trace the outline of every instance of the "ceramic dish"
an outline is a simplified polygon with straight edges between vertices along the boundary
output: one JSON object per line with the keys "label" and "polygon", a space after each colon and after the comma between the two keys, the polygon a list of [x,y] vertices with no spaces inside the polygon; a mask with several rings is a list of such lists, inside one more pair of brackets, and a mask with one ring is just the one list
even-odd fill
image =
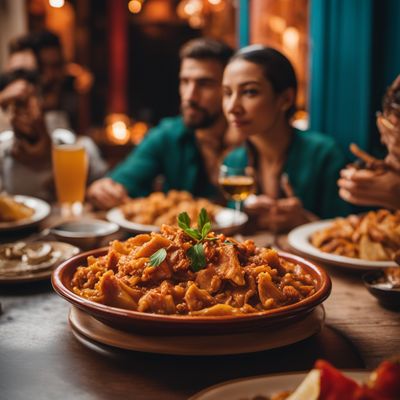
{"label": "ceramic dish", "polygon": [[54,272],[52,278],[52,283],[56,292],[72,304],[103,322],[113,327],[129,330],[162,334],[173,333],[185,334],[214,333],[228,333],[253,330],[257,328],[274,325],[284,324],[303,317],[321,303],[329,296],[331,288],[331,281],[326,272],[320,267],[299,257],[285,253],[280,253],[280,256],[287,260],[300,264],[316,281],[316,293],[296,303],[262,312],[232,316],[214,316],[202,317],[154,314],[134,311],[112,307],[91,301],[77,295],[71,290],[71,280],[78,266],[85,265],[88,256],[98,257],[107,253],[107,247],[87,252],[77,256],[61,264]]}
{"label": "ceramic dish", "polygon": [[[218,400],[222,399],[237,400],[252,400],[260,396],[267,397],[283,391],[294,390],[303,380],[308,373],[286,373],[240,379],[230,381],[213,386],[202,391],[191,397],[189,400]],[[368,379],[370,373],[365,371],[343,371],[347,376],[357,381],[362,382]]]}
{"label": "ceramic dish", "polygon": [[[240,229],[248,220],[248,218],[246,214],[242,212],[235,212],[235,210],[227,208],[222,208],[215,216],[215,222],[212,228],[215,232],[222,233],[228,235],[232,235]],[[160,227],[153,225],[146,225],[133,222],[126,219],[120,208],[117,207],[112,209],[107,213],[106,217],[108,220],[117,224],[124,229],[130,232],[137,233],[142,233],[159,232]]]}
{"label": "ceramic dish", "polygon": [[74,334],[83,336],[94,344],[99,344],[125,350],[138,351],[150,353],[193,356],[227,355],[257,352],[281,347],[301,341],[319,332],[323,325],[325,315],[323,306],[318,306],[303,319],[286,326],[250,332],[226,335],[215,335],[161,336],[135,333],[118,330],[102,323],[86,313],[72,306],[69,317],[69,323]]}
{"label": "ceramic dish", "polygon": [[306,256],[323,263],[356,270],[363,270],[376,269],[396,266],[397,264],[393,261],[372,261],[342,256],[323,252],[311,244],[310,239],[313,233],[324,229],[332,224],[333,220],[325,220],[323,221],[318,221],[299,226],[290,232],[288,236],[288,243],[291,248],[303,256]]}
{"label": "ceramic dish", "polygon": [[115,233],[119,230],[119,226],[114,223],[106,221],[94,219],[85,219],[81,220],[73,220],[64,222],[51,228],[51,233],[57,238],[85,249],[96,247],[103,245],[103,241],[107,239],[111,235]]}
{"label": "ceramic dish", "polygon": [[56,266],[61,262],[78,254],[80,249],[67,243],[51,241],[47,241],[45,242],[33,242],[27,244],[27,248],[34,250],[39,249],[43,244],[47,244],[51,246],[51,252],[48,258],[42,261],[29,264],[26,259],[18,258],[7,259],[2,256],[5,249],[16,244],[6,244],[0,245],[0,283],[6,284],[21,283],[37,281],[50,278],[54,268]]}
{"label": "ceramic dish", "polygon": [[50,205],[46,202],[40,199],[28,196],[19,195],[11,196],[15,201],[23,204],[35,210],[32,216],[18,221],[10,222],[0,222],[0,231],[6,231],[26,228],[31,227],[37,224],[46,218],[50,213],[51,209]]}
{"label": "ceramic dish", "polygon": [[380,303],[385,307],[398,310],[400,309],[400,288],[394,288],[390,283],[386,281],[384,271],[369,271],[363,275],[362,279],[367,289],[373,296],[377,298]]}

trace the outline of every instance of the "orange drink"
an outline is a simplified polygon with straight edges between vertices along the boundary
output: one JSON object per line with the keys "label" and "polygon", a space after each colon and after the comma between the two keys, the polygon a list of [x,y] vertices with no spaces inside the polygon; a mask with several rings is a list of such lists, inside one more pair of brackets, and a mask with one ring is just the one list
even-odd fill
{"label": "orange drink", "polygon": [[83,203],[88,169],[88,159],[85,148],[78,144],[54,145],[52,154],[53,158],[53,169],[58,201],[63,204]]}

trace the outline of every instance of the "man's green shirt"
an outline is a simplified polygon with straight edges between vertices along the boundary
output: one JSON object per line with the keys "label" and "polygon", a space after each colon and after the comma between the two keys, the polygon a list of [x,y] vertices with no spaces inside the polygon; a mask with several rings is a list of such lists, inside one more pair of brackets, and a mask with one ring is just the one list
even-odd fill
{"label": "man's green shirt", "polygon": [[153,190],[155,177],[162,175],[164,180],[163,189],[166,192],[172,189],[185,190],[199,197],[214,197],[217,191],[215,187],[211,184],[205,171],[203,160],[197,144],[194,131],[184,125],[182,117],[164,118],[158,126],[151,129],[139,146],[130,153],[127,158],[114,169],[109,175],[113,180],[122,184],[127,190],[131,197],[148,196]]}

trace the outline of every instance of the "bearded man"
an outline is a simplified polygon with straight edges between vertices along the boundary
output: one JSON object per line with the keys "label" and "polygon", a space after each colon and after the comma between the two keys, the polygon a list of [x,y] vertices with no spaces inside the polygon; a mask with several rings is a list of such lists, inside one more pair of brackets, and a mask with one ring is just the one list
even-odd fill
{"label": "bearded man", "polygon": [[213,39],[201,38],[189,41],[181,48],[180,55],[181,64],[179,89],[181,101],[181,116],[163,119],[158,126],[151,129],[139,146],[106,177],[95,182],[89,187],[87,195],[89,201],[98,208],[107,209],[119,205],[128,197],[146,196],[153,191],[155,178],[163,176],[163,191],[167,192],[172,189],[188,191],[195,196],[212,197],[216,194],[216,173],[218,173],[218,165],[226,145],[226,134],[227,124],[222,111],[222,77],[225,66],[233,52],[229,46]]}

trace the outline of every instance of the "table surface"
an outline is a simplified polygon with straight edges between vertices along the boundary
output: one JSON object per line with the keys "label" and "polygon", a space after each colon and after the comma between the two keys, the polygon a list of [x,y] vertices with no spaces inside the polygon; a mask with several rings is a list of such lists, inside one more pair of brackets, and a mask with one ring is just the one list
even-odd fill
{"label": "table surface", "polygon": [[[270,373],[305,370],[310,369],[317,358],[325,358],[340,368],[373,368],[382,360],[400,352],[400,314],[383,308],[377,302],[365,289],[360,278],[360,274],[334,268],[327,268],[333,283],[332,294],[324,304],[326,312],[326,324],[320,333],[299,343],[283,348],[251,354],[205,357],[181,357],[102,349],[96,352],[77,341],[69,328],[67,318],[70,305],[54,293],[48,281],[27,284],[0,286],[0,301],[3,306],[0,321],[0,398],[16,400],[29,398],[40,399],[148,399],[184,399],[209,386],[226,380]],[[265,244],[268,235],[263,233],[253,236],[257,244]],[[3,235],[0,240],[4,242],[7,238]]]}

